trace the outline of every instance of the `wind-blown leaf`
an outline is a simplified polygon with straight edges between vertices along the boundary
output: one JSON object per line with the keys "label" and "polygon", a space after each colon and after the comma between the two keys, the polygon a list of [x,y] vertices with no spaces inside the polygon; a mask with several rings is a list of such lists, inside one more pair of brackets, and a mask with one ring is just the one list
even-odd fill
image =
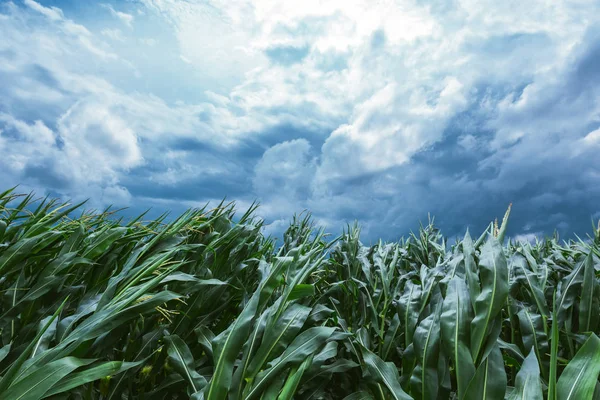
{"label": "wind-blown leaf", "polygon": [[0,348],[0,362],[9,354],[12,344],[13,343],[10,343]]}
{"label": "wind-blown leaf", "polygon": [[105,252],[115,241],[124,235],[127,230],[127,227],[115,227],[107,230],[99,234],[91,240],[89,244],[83,252],[82,256],[89,259],[94,259]]}
{"label": "wind-blown leaf", "polygon": [[373,395],[369,392],[365,391],[359,391],[351,394],[343,398],[345,399],[342,400],[373,400],[375,399]]}
{"label": "wind-blown leaf", "polygon": [[553,294],[552,319],[551,325],[550,352],[550,365],[549,369],[548,392],[548,400],[556,400],[556,391],[557,375],[558,363],[557,359],[558,355],[559,335],[558,323],[556,305],[556,291]]}
{"label": "wind-blown leaf", "polygon": [[497,344],[485,359],[480,364],[465,393],[465,399],[503,400],[505,396],[507,381],[502,354]]}
{"label": "wind-blown leaf", "polygon": [[411,376],[411,392],[415,398],[428,399],[434,399],[438,397],[439,386],[438,367],[439,352],[440,332],[440,326],[439,321],[441,309],[441,303],[433,313],[423,320],[417,327],[413,341],[414,350],[417,357],[417,364]]}
{"label": "wind-blown leaf", "polygon": [[262,298],[266,297],[275,289],[274,284],[274,277],[289,263],[280,261],[269,271],[265,271],[265,275],[262,282],[240,314],[227,330],[215,337],[213,344],[213,351],[215,359],[215,369],[207,390],[206,391],[206,400],[218,400],[225,399],[231,386],[234,362],[241,348],[246,341],[254,320]]}
{"label": "wind-blown leaf", "polygon": [[536,359],[540,364],[540,368],[542,372],[542,376],[547,377],[547,370],[544,364],[547,366],[547,359],[546,354],[550,352],[547,336],[545,332],[546,327],[541,315],[530,313],[527,309],[523,308],[517,314],[520,324],[523,345],[527,348],[533,349],[536,355]]}
{"label": "wind-blown leaf", "polygon": [[556,305],[557,309],[557,318],[559,325],[560,329],[564,323],[568,318],[568,316],[577,298],[578,292],[580,290],[583,280],[584,262],[578,262],[572,272],[562,279],[558,287],[558,301]]}
{"label": "wind-blown leaf", "polygon": [[475,255],[475,248],[468,231],[467,231],[462,242],[462,246],[464,258],[465,270],[466,278],[470,295],[470,298],[473,308],[476,309],[476,300],[481,292],[479,277],[474,259]]}
{"label": "wind-blown leaf", "polygon": [[475,366],[469,348],[469,329],[472,318],[472,310],[467,285],[463,279],[456,277],[451,279],[448,285],[446,295],[443,304],[443,311],[441,315],[440,323],[442,338],[442,345],[454,364],[454,373],[456,378],[458,397],[463,398],[467,387],[470,381],[475,374]]}
{"label": "wind-blown leaf", "polygon": [[109,361],[92,367],[85,370],[72,373],[50,389],[44,396],[47,397],[69,391],[77,387],[103,378],[121,373],[142,364],[140,362]]}
{"label": "wind-blown leaf", "polygon": [[2,377],[0,381],[0,395],[12,384],[14,379],[20,371],[22,372],[21,368],[39,340],[49,327],[50,327],[54,320],[62,310],[67,300],[66,298],[61,305],[42,329],[40,329],[34,340],[29,343],[23,352],[19,356],[15,362],[13,362],[8,370]]}
{"label": "wind-blown leaf", "polygon": [[252,388],[244,398],[248,400],[256,398],[259,394],[266,386],[270,380],[275,378],[286,366],[298,364],[321,348],[336,329],[331,327],[315,327],[307,330],[298,335],[290,345],[286,349],[283,354],[269,363],[269,368],[260,373],[253,382]]}
{"label": "wind-blown leaf", "polygon": [[397,367],[391,362],[385,362],[376,355],[364,347],[362,347],[361,350],[365,365],[364,366],[371,376],[378,382],[386,386],[390,393],[392,398],[396,400],[409,400],[413,399],[401,388]]}
{"label": "wind-blown leaf", "polygon": [[164,338],[167,343],[167,350],[169,357],[169,361],[177,372],[189,383],[191,390],[191,394],[199,392],[207,383],[206,379],[197,372],[194,367],[194,359],[188,347],[180,337],[176,335],[171,335]]}
{"label": "wind-blown leaf", "polygon": [[307,358],[297,367],[292,367],[289,375],[285,382],[277,400],[292,400],[296,392],[301,379],[305,371],[309,368],[311,363],[313,359],[313,354]]}
{"label": "wind-blown leaf", "polygon": [[[47,349],[50,342],[53,338],[56,333],[57,320],[53,319],[47,329],[45,329],[42,335],[38,340],[32,352],[31,357],[35,357],[36,354],[44,351]],[[43,330],[48,322],[52,319],[52,315],[41,320],[39,326],[39,331]]]}
{"label": "wind-blown leaf", "polygon": [[231,385],[233,369],[233,364],[242,346],[246,339],[259,304],[260,292],[256,291],[242,312],[228,329],[214,339],[213,344],[213,352],[215,359],[215,369],[207,391],[206,400],[216,400],[225,399]]}
{"label": "wind-blown leaf", "polygon": [[538,362],[533,348],[525,359],[518,374],[517,374],[515,382],[515,388],[508,400],[543,400],[543,395],[540,377],[540,371]]}
{"label": "wind-blown leaf", "polygon": [[585,260],[583,275],[583,279],[581,295],[581,300],[579,304],[579,330],[583,332],[595,332],[600,318],[600,286],[597,279],[593,263],[593,253],[591,250]]}
{"label": "wind-blown leaf", "polygon": [[600,371],[600,340],[593,332],[576,354],[574,358],[569,362],[560,376],[556,386],[557,394],[557,400],[591,399],[595,389]]}
{"label": "wind-blown leaf", "polygon": [[540,314],[545,317],[549,317],[549,312],[544,295],[542,284],[539,281],[538,277],[533,270],[532,272],[527,265],[527,259],[519,254],[516,254],[512,257],[513,269],[518,275],[519,279],[523,281],[526,285],[526,287],[531,296],[534,300]]}
{"label": "wind-blown leaf", "polygon": [[480,360],[481,352],[494,320],[502,308],[508,295],[508,270],[505,256],[499,242],[491,236],[482,249],[479,263],[479,267],[481,284],[481,291],[475,301],[475,316],[471,324],[471,353],[475,361]]}
{"label": "wind-blown leaf", "polygon": [[70,373],[78,368],[89,364],[96,360],[84,360],[71,357],[67,357],[52,362],[38,368],[32,369],[29,374],[23,376],[6,390],[6,392],[2,393],[2,398],[17,400],[35,400],[43,398],[48,391]]}
{"label": "wind-blown leaf", "polygon": [[406,285],[404,292],[400,299],[398,308],[401,319],[402,325],[404,328],[405,346],[407,347],[411,344],[416,327],[419,315],[419,310],[421,306],[421,299],[422,291],[420,286],[416,285],[409,281]]}
{"label": "wind-blown leaf", "polygon": [[[4,270],[16,264],[24,259],[29,256],[34,247],[38,242],[42,238],[38,237],[33,237],[31,238],[22,239],[12,245],[0,255],[0,274]],[[39,236],[43,236],[43,234]]]}
{"label": "wind-blown leaf", "polygon": [[304,324],[312,308],[303,306],[299,304],[293,304],[283,312],[281,316],[274,325],[264,332],[261,344],[252,358],[247,369],[247,375],[250,379],[254,379],[260,370],[264,368],[264,364],[279,355],[291,342],[296,336]]}

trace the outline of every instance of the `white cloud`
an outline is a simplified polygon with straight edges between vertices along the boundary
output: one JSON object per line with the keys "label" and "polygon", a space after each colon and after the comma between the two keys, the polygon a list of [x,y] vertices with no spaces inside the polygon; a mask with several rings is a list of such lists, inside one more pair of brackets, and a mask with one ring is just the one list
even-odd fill
{"label": "white cloud", "polygon": [[213,79],[218,79],[230,89],[234,85],[240,83],[245,72],[264,64],[264,60],[249,45],[249,35],[252,29],[252,11],[250,5],[239,2],[227,3],[194,2],[171,0],[142,0],[145,5],[167,19],[174,27],[178,40],[182,60],[192,65]]}
{"label": "white cloud", "polygon": [[474,135],[468,134],[464,134],[466,135],[461,135],[458,140],[459,145],[465,149],[465,150],[470,151],[474,150],[477,146],[477,139]]}
{"label": "white cloud", "polygon": [[105,167],[127,169],[138,165],[143,161],[137,137],[133,130],[129,127],[127,122],[116,115],[104,104],[96,102],[78,102],[70,108],[58,121],[58,131],[64,141],[64,151],[74,159],[78,159],[90,171],[101,169]]}
{"label": "white cloud", "polygon": [[281,238],[286,229],[289,227],[291,220],[282,218],[275,220],[270,223],[263,226],[263,234],[266,236],[271,236],[277,238]]}
{"label": "white cloud", "polygon": [[159,42],[154,38],[143,38],[139,40],[141,41],[140,42],[148,46],[152,47],[157,46],[155,45]]}
{"label": "white cloud", "polygon": [[134,16],[120,11],[115,10],[113,6],[109,4],[101,4],[101,6],[107,9],[108,9],[111,14],[112,15],[120,20],[126,25],[130,28],[132,28],[132,24],[134,20]]}
{"label": "white cloud", "polygon": [[16,119],[8,114],[0,113],[0,121],[4,123],[6,127],[10,127],[17,130],[25,141],[38,143],[42,145],[53,146],[55,143],[55,139],[52,131],[45,125],[43,121],[37,120],[31,125]]}
{"label": "white cloud", "polygon": [[121,30],[119,29],[105,29],[101,31],[101,34],[111,39],[117,41],[122,42],[126,41]]}
{"label": "white cloud", "polygon": [[[45,7],[33,0],[24,0],[25,5],[48,18],[51,21],[65,34],[74,38],[88,51],[99,57],[106,59],[118,59],[115,54],[105,50],[93,43],[91,39],[91,33],[82,25],[76,23],[69,19],[65,18],[61,9],[54,7]],[[50,38],[46,37],[44,38],[35,38],[41,41],[49,42]],[[13,7],[13,12],[18,13],[14,8]],[[51,45],[50,43],[46,43],[47,45]],[[31,35],[27,38],[30,39]]]}
{"label": "white cloud", "polygon": [[[106,12],[132,29],[126,33],[106,26],[98,35],[66,17],[61,9],[25,0],[25,8],[11,3],[0,6],[7,14],[0,14],[0,78],[6,95],[0,100],[2,143],[14,146],[10,169],[23,174],[49,158],[55,176],[74,176],[72,190],[131,202],[125,183],[130,170],[149,168],[144,175],[153,187],[181,187],[202,177],[225,181],[236,169],[247,175],[244,199],[261,196],[264,214],[277,221],[305,208],[312,209],[322,223],[333,226],[358,215],[370,234],[402,229],[431,209],[440,209],[457,216],[484,215],[478,201],[499,202],[528,188],[527,206],[547,210],[580,200],[597,187],[600,177],[588,161],[599,151],[600,91],[593,75],[595,37],[592,28],[600,22],[600,5],[596,0],[559,1],[531,3],[463,0],[451,1],[336,1],[299,3],[268,0],[246,1],[141,0],[146,8],[134,17],[105,4]],[[568,215],[552,218],[554,224],[566,223]],[[206,145],[210,150],[193,150],[193,143]],[[19,131],[19,143],[5,132]],[[159,39],[154,23],[162,23]],[[151,16],[154,32],[146,26]]]}
{"label": "white cloud", "polygon": [[64,20],[64,15],[61,9],[56,7],[45,7],[38,3],[32,0],[23,0],[24,4],[34,10],[44,15],[50,19],[54,21]]}
{"label": "white cloud", "polygon": [[349,177],[383,170],[407,163],[416,152],[440,139],[449,118],[461,111],[468,105],[462,84],[455,77],[449,77],[442,82],[440,87],[429,92],[412,87],[402,87],[395,83],[391,83],[376,93],[372,97],[355,108],[351,123],[340,127],[328,138],[323,147],[323,158],[320,174],[323,180],[339,177]]}
{"label": "white cloud", "polygon": [[540,239],[543,238],[543,232],[536,232],[532,233],[524,233],[518,234],[513,237],[514,240],[518,242],[534,244],[536,243],[536,239]]}
{"label": "white cloud", "polygon": [[[112,159],[79,137],[75,138],[68,136],[69,132],[65,129],[60,130],[61,138],[64,148],[60,149],[56,140],[57,134],[40,121],[29,124],[5,114],[0,114],[0,122],[11,135],[0,134],[0,150],[5,156],[0,161],[0,176],[8,185],[21,184],[21,190],[35,190],[39,195],[45,192],[51,187],[56,191],[76,200],[91,198],[91,205],[100,207],[112,203],[122,206],[127,205],[131,197],[126,188],[118,185],[117,173],[120,168]],[[28,180],[14,181],[14,177],[20,177]],[[104,164],[107,160],[112,161],[112,165]]]}
{"label": "white cloud", "polygon": [[306,197],[309,193],[310,185],[314,175],[316,164],[314,158],[311,154],[311,145],[306,139],[298,139],[277,144],[268,149],[263,155],[254,168],[253,188],[259,194],[267,198],[282,196],[288,198]]}

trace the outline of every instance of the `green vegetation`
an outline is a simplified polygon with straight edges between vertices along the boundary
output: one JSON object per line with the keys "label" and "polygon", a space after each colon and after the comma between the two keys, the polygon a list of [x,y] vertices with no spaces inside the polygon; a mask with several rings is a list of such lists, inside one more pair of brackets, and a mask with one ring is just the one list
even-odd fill
{"label": "green vegetation", "polygon": [[599,398],[600,344],[599,230],[587,241],[560,243],[554,237],[531,245],[510,241],[503,247],[508,211],[500,228],[496,223],[474,241],[467,233],[462,241],[449,247],[432,223],[402,242],[362,246],[357,226],[350,227],[339,239],[327,242],[321,230],[315,230],[309,218],[294,218],[279,248],[261,234],[261,221],[253,217],[254,207],[234,221],[233,206],[223,204],[213,210],[190,210],[168,224],[164,216],[153,222],[119,220],[111,212],[77,214],[82,205],[71,206],[7,192],[0,194],[0,376],[0,399],[236,399],[584,399]]}

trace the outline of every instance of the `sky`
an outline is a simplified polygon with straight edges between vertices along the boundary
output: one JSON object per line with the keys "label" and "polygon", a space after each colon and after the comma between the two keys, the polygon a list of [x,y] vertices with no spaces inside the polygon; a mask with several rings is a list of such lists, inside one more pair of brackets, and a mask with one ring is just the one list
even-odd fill
{"label": "sky", "polygon": [[495,218],[501,218],[509,203],[513,205],[508,235],[526,240],[558,231],[563,236],[591,234],[592,220],[600,218],[600,4],[599,0],[430,0],[382,1],[167,0],[88,1],[74,0],[0,0],[0,190],[19,184],[19,192],[29,191],[75,201],[89,198],[88,207],[125,206],[132,215],[150,208],[157,213],[169,210],[175,214],[222,200],[235,201],[241,212],[257,199],[267,234],[279,236],[294,214],[309,209],[318,225],[335,234],[348,223],[360,222],[363,241],[395,240],[427,222],[429,213],[446,236],[462,236],[467,228],[477,236]]}

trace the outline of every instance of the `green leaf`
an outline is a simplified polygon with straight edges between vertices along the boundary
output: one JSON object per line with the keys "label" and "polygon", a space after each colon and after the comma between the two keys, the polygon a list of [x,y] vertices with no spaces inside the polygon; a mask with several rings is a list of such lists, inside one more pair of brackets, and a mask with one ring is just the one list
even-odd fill
{"label": "green leaf", "polygon": [[167,350],[169,362],[178,373],[188,382],[191,389],[191,394],[199,392],[207,383],[206,379],[197,372],[194,367],[194,360],[190,350],[183,340],[178,335],[171,335],[164,338],[167,344]]}
{"label": "green leaf", "polygon": [[115,228],[108,229],[100,233],[96,236],[92,238],[91,235],[89,238],[91,243],[88,244],[83,252],[82,256],[89,259],[95,259],[99,256],[106,252],[111,245],[118,239],[120,238],[127,232],[128,228],[124,227],[117,227]]}
{"label": "green leaf", "polygon": [[440,330],[440,325],[439,321],[441,309],[441,303],[431,315],[421,321],[416,330],[413,342],[414,350],[417,357],[417,364],[411,376],[411,393],[415,398],[428,399],[433,399],[437,398],[439,389],[438,364],[439,354]]}
{"label": "green leaf", "polygon": [[371,393],[366,391],[361,390],[353,393],[343,398],[345,399],[342,400],[373,400],[375,399]]}
{"label": "green leaf", "polygon": [[285,374],[281,374],[275,378],[271,382],[261,395],[260,400],[271,400],[277,398],[277,397],[281,391],[286,380]]}
{"label": "green leaf", "polygon": [[69,391],[79,386],[96,381],[102,378],[115,375],[128,370],[141,364],[142,361],[138,362],[108,361],[85,370],[76,372],[71,374],[62,380],[46,393],[44,397],[52,396],[61,393]]}
{"label": "green leaf", "polygon": [[229,328],[215,338],[213,342],[213,354],[215,358],[215,369],[207,391],[206,400],[220,400],[225,399],[231,386],[234,362],[249,333],[253,321],[259,304],[260,292],[256,291],[242,312],[236,319]]}
{"label": "green leaf", "polygon": [[[6,269],[17,264],[19,262],[30,256],[31,253],[34,247],[39,241],[42,237],[33,237],[31,238],[22,239],[13,244],[7,249],[3,251],[0,257],[0,274]],[[43,236],[43,234],[39,236]]]}
{"label": "green leaf", "polygon": [[312,362],[314,354],[307,358],[297,367],[292,367],[288,377],[284,384],[280,394],[277,399],[280,400],[292,400],[296,392],[301,379],[304,373],[310,366]]}
{"label": "green leaf", "polygon": [[581,299],[579,303],[579,331],[582,332],[597,332],[596,331],[600,317],[600,286],[596,277],[593,261],[593,254],[591,250],[586,258],[584,267],[582,288],[581,295]]}
{"label": "green leaf", "polygon": [[481,250],[479,265],[481,287],[481,291],[475,300],[475,317],[471,324],[471,353],[474,360],[478,361],[482,355],[482,350],[491,328],[496,317],[500,312],[507,299],[508,293],[508,271],[506,259],[503,250],[496,238],[490,237]]}
{"label": "green leaf", "polygon": [[523,282],[534,300],[538,310],[543,317],[549,317],[549,311],[546,302],[542,285],[539,280],[535,272],[530,270],[527,263],[527,259],[523,256],[517,254],[512,256],[512,268],[516,275],[518,280]]}
{"label": "green leaf", "polygon": [[0,395],[12,384],[14,379],[19,372],[23,372],[21,369],[27,358],[35,347],[37,343],[56,318],[59,315],[68,299],[67,297],[63,302],[43,328],[40,329],[34,340],[30,342],[25,349],[19,356],[15,362],[14,361],[6,373],[5,373],[0,381]]}
{"label": "green leaf", "polygon": [[[56,333],[57,320],[55,318],[50,324],[36,343],[32,353],[31,357],[35,357],[36,354],[44,352],[47,349],[50,342],[54,337]],[[48,322],[52,319],[52,316],[48,316],[40,321],[39,326],[39,331],[43,330]]]}
{"label": "green leaf", "polygon": [[548,389],[548,400],[556,400],[556,391],[557,375],[558,363],[557,359],[558,355],[559,337],[559,332],[557,316],[556,303],[556,291],[553,294],[552,316],[551,333],[550,346],[551,344],[550,355],[550,361]]}
{"label": "green leaf", "polygon": [[536,355],[536,358],[540,364],[540,368],[542,372],[542,376],[547,377],[548,370],[544,366],[543,362],[547,362],[546,354],[548,354],[550,350],[547,336],[545,332],[546,327],[542,317],[538,314],[531,313],[523,307],[517,314],[520,324],[522,340],[525,348],[533,349]]}
{"label": "green leaf", "polygon": [[502,220],[501,225],[498,232],[498,239],[499,243],[503,243],[507,228],[509,215],[510,215],[512,204],[510,204]]}
{"label": "green leaf", "polygon": [[440,321],[442,338],[442,344],[447,355],[449,355],[454,365],[454,373],[457,384],[457,390],[459,399],[463,398],[467,387],[470,381],[475,374],[475,366],[469,348],[469,328],[473,313],[470,301],[468,288],[464,280],[455,276],[448,284],[445,298],[443,302],[443,310]]}
{"label": "green leaf", "polygon": [[422,291],[420,286],[414,284],[410,281],[408,281],[405,287],[403,295],[400,298],[398,308],[404,330],[405,346],[406,348],[412,343],[414,332],[416,328],[419,316],[419,312],[421,305],[421,299]]}
{"label": "green leaf", "polygon": [[0,348],[0,362],[9,354],[12,344],[13,343],[10,343]]}
{"label": "green leaf", "polygon": [[540,371],[538,361],[534,350],[532,349],[529,354],[525,359],[515,379],[515,388],[508,400],[543,400],[543,395],[540,377]]}
{"label": "green leaf", "polygon": [[305,297],[313,296],[315,293],[315,286],[312,284],[297,284],[292,290],[289,296],[288,300],[290,301],[298,299]]}
{"label": "green leaf", "polygon": [[251,389],[244,399],[249,400],[257,397],[270,381],[276,377],[285,367],[303,362],[306,358],[310,356],[321,348],[336,329],[331,327],[313,327],[303,332],[295,338],[293,342],[286,349],[283,354],[269,363],[269,368],[260,373],[256,378]]}
{"label": "green leaf", "polygon": [[206,400],[222,400],[226,398],[232,383],[232,375],[235,361],[249,334],[262,298],[267,298],[274,291],[277,280],[276,279],[279,273],[289,262],[281,261],[277,261],[272,269],[268,270],[269,265],[263,262],[264,276],[262,282],[240,314],[231,325],[214,339],[213,344],[213,351],[215,359],[215,367],[214,372],[206,392]]}
{"label": "green leaf", "polygon": [[463,255],[464,255],[465,270],[471,302],[474,310],[476,307],[476,300],[480,294],[481,290],[477,268],[474,257],[475,257],[475,248],[471,238],[468,231],[468,229],[462,242]]}
{"label": "green leaf", "polygon": [[202,346],[202,348],[209,357],[213,357],[212,344],[213,339],[214,341],[215,335],[211,330],[205,326],[201,326],[194,330],[196,334],[198,343]]}
{"label": "green leaf", "polygon": [[557,383],[557,400],[592,399],[600,371],[600,340],[593,332],[576,354],[574,358],[568,363],[561,375]]}
{"label": "green leaf", "polygon": [[558,291],[559,299],[556,305],[558,314],[557,317],[560,329],[565,322],[569,318],[570,312],[579,294],[583,279],[584,262],[579,262],[567,276],[562,279],[558,286]]}
{"label": "green leaf", "polygon": [[29,373],[22,377],[12,385],[4,392],[0,392],[2,398],[14,400],[35,400],[43,398],[48,391],[65,377],[77,368],[90,364],[96,360],[85,360],[72,357],[66,357],[37,368],[32,368]]}
{"label": "green leaf", "polygon": [[400,319],[399,314],[395,313],[390,322],[390,326],[388,328],[385,333],[383,346],[382,348],[381,355],[384,360],[387,358],[393,345],[395,344],[398,333],[400,329]]}
{"label": "green leaf", "polygon": [[[264,367],[266,362],[271,360],[281,354],[290,344],[302,328],[312,308],[303,306],[299,304],[293,304],[285,310],[275,324],[267,324],[267,327],[263,333],[262,341],[248,365],[245,377],[253,380],[256,376]],[[274,307],[272,311],[277,310]]]}
{"label": "green leaf", "polygon": [[477,369],[476,373],[466,390],[465,399],[504,400],[507,384],[507,379],[504,367],[504,360],[497,344],[485,359],[481,363]]}
{"label": "green leaf", "polygon": [[361,349],[364,363],[364,367],[375,380],[375,381],[384,385],[388,388],[392,398],[396,400],[413,400],[402,388],[400,384],[399,376],[397,367],[391,362],[385,362],[380,358],[365,347],[361,345]]}

